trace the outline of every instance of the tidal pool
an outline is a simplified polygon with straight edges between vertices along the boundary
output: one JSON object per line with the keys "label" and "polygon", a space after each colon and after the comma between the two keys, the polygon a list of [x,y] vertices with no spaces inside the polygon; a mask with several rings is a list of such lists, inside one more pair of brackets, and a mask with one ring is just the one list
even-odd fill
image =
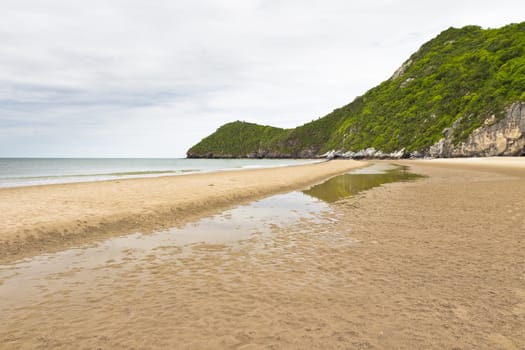
{"label": "tidal pool", "polygon": [[161,261],[181,261],[191,255],[193,249],[204,245],[210,247],[225,245],[232,246],[255,236],[259,237],[271,235],[274,229],[283,229],[305,220],[315,223],[327,220],[322,214],[330,211],[329,204],[296,191],[284,194],[276,195],[222,212],[179,227],[150,234],[134,233],[109,239],[93,244],[37,256],[7,265],[0,265],[0,313],[9,306],[13,307],[21,303],[38,301],[42,296],[58,290],[73,290],[87,283],[97,276],[102,276],[109,281],[118,273],[135,268],[153,259]]}
{"label": "tidal pool", "polygon": [[349,197],[378,186],[388,183],[404,181],[411,181],[424,177],[421,175],[409,172],[407,166],[403,166],[387,164],[375,164],[368,167],[355,170],[343,175],[337,176],[321,184],[314,186],[302,192],[308,195],[324,201],[330,203]]}

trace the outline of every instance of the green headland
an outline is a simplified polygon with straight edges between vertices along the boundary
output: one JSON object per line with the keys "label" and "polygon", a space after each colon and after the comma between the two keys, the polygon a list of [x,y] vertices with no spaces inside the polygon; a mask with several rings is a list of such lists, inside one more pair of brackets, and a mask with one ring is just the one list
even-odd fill
{"label": "green headland", "polygon": [[373,147],[372,155],[429,155],[438,157],[484,155],[521,155],[525,153],[525,74],[525,22],[494,29],[483,29],[477,26],[447,29],[425,44],[407,60],[400,67],[391,77],[344,106],[336,109],[323,117],[293,129],[284,129],[238,121],[226,124],[187,151],[187,157],[224,158],[234,157],[305,158],[320,156],[334,150],[337,155],[353,156]]}

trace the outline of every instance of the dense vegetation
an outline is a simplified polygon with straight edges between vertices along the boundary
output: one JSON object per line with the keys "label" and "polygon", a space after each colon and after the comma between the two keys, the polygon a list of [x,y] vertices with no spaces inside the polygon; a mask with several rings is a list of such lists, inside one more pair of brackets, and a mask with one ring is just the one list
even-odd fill
{"label": "dense vegetation", "polygon": [[345,106],[336,110],[324,117],[296,128],[287,130],[239,122],[227,124],[189,150],[188,156],[225,155],[243,157],[253,153],[262,156],[310,156],[334,149],[355,151],[370,147],[386,152],[390,152],[404,148],[409,151],[425,151],[442,137],[446,128],[452,128],[454,143],[460,143],[476,128],[493,114],[499,120],[512,102],[525,101],[525,22],[496,29],[483,29],[474,25],[459,29],[449,28],[421,47],[392,77]]}
{"label": "dense vegetation", "polygon": [[264,150],[274,145],[277,137],[286,135],[286,130],[269,126],[265,126],[238,121],[222,125],[216,132],[202,140],[188,151],[188,155],[207,157],[244,157],[251,156],[252,153]]}

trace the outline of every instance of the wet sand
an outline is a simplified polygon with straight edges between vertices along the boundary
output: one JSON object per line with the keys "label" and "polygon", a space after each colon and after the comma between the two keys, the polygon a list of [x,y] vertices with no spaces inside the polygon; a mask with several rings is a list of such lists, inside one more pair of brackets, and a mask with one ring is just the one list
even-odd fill
{"label": "wet sand", "polygon": [[364,162],[348,161],[334,161],[314,164],[267,169],[256,169],[163,177],[24,187],[0,189],[0,263],[39,253],[85,243],[104,237],[134,232],[150,232],[182,224],[200,217],[211,214],[238,204],[272,194],[300,189],[349,170],[366,165]]}
{"label": "wet sand", "polygon": [[[429,161],[404,161],[413,171],[428,176],[414,182],[388,184],[331,205],[332,210],[317,220],[306,219],[288,226],[273,225],[271,235],[255,235],[236,244],[192,243],[190,254],[184,254],[178,246],[167,246],[142,257],[131,251],[123,261],[108,261],[96,268],[73,267],[50,277],[37,288],[38,296],[18,301],[14,298],[0,299],[0,323],[0,349],[171,349],[230,349],[525,349],[525,171],[522,164],[493,166]],[[0,280],[0,290],[15,275]]]}

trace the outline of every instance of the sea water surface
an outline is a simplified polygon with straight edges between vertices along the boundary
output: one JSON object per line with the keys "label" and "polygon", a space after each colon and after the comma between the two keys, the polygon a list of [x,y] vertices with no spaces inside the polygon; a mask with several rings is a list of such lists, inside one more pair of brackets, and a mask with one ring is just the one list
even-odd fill
{"label": "sea water surface", "polygon": [[262,168],[304,164],[316,162],[320,160],[296,159],[209,159],[161,158],[0,158],[0,187],[12,187],[75,182],[95,181],[128,178],[150,177],[178,175],[188,173],[208,172],[252,168]]}

